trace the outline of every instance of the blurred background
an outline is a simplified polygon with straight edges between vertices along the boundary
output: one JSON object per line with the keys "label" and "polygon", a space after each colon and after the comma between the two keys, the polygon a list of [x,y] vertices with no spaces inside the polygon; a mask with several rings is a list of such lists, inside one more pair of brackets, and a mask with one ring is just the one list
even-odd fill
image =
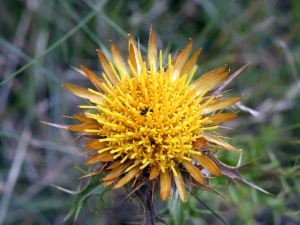
{"label": "blurred background", "polygon": [[[199,46],[203,49],[198,61],[197,76],[226,64],[233,73],[248,62],[252,62],[229,86],[227,96],[238,96],[243,93],[242,104],[247,107],[240,112],[237,119],[224,125],[233,129],[219,129],[232,145],[243,149],[243,163],[261,157],[240,172],[247,179],[275,195],[269,196],[239,182],[243,191],[233,183],[225,192],[230,201],[198,190],[197,196],[230,224],[289,225],[300,224],[300,165],[300,119],[300,62],[300,0],[258,0],[248,1],[226,0],[220,1],[190,0],[186,1],[148,0],[113,0],[109,1],[75,0],[71,1],[21,0],[16,1],[2,0],[0,4],[0,189],[0,224],[48,225],[53,224],[96,224],[110,224],[115,225],[141,221],[141,212],[135,204],[121,198],[127,193],[123,190],[113,192],[96,186],[89,189],[83,189],[90,179],[77,179],[90,169],[85,164],[86,158],[81,155],[82,142],[73,141],[77,134],[44,125],[40,121],[64,124],[74,124],[73,120],[66,117],[81,112],[77,105],[82,101],[60,86],[66,82],[85,87],[93,87],[89,80],[69,67],[84,65],[100,75],[102,71],[95,49],[102,49],[108,57],[109,39],[115,42],[125,57],[127,53],[127,33],[131,34],[146,47],[151,24],[156,33],[158,48],[173,54],[187,44],[189,37],[194,40],[193,53]],[[182,204],[176,200],[164,204],[157,198],[158,214],[171,224],[224,224],[195,198],[190,195],[188,203]],[[240,154],[220,151],[221,160],[232,166],[236,165]],[[211,180],[212,187],[224,194],[227,182],[225,178]],[[67,189],[69,193],[50,185],[52,184]],[[85,190],[77,196],[76,190]]]}

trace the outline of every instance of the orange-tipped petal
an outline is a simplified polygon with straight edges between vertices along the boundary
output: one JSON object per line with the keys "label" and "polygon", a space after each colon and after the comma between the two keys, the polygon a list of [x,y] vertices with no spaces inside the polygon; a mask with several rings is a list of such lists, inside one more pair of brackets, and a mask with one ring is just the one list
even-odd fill
{"label": "orange-tipped petal", "polygon": [[85,132],[86,129],[99,129],[100,127],[101,126],[97,123],[89,123],[91,124],[86,124],[72,125],[68,127],[68,130],[73,131],[81,132]]}
{"label": "orange-tipped petal", "polygon": [[217,114],[210,116],[209,119],[210,120],[212,124],[217,124],[228,121],[235,119],[237,116],[237,114]]}
{"label": "orange-tipped petal", "polygon": [[175,169],[177,174],[175,175],[174,173],[173,177],[175,181],[176,186],[180,197],[183,202],[187,202],[187,198],[185,190],[185,185],[180,171],[178,167],[176,165]]}
{"label": "orange-tipped petal", "polygon": [[108,152],[102,152],[104,153],[100,153],[95,155],[88,159],[86,163],[87,165],[90,164],[96,163],[99,162],[107,162],[113,160],[113,155]]}
{"label": "orange-tipped petal", "polygon": [[189,43],[186,46],[179,54],[174,61],[173,70],[173,79],[175,79],[181,72],[186,63],[187,60],[191,52],[192,48],[193,41],[190,39]]}
{"label": "orange-tipped petal", "polygon": [[138,75],[139,73],[139,71],[137,65],[137,61],[134,51],[133,46],[134,45],[130,44],[129,49],[129,59],[131,63],[133,68]]}
{"label": "orange-tipped petal", "polygon": [[192,155],[192,159],[193,158],[203,167],[211,173],[217,176],[221,176],[222,174],[216,165],[211,159],[204,155]]}
{"label": "orange-tipped petal", "polygon": [[150,30],[150,34],[148,46],[148,57],[149,65],[153,65],[154,69],[155,72],[157,68],[156,62],[157,64],[157,49],[155,33],[153,30]]}
{"label": "orange-tipped petal", "polygon": [[96,120],[89,118],[85,116],[79,114],[75,114],[74,117],[76,119],[84,123],[92,123],[96,122]]}
{"label": "orange-tipped petal", "polygon": [[41,123],[54,127],[62,129],[68,129],[70,125],[62,124],[50,123],[42,121],[40,121]]}
{"label": "orange-tipped petal", "polygon": [[169,172],[168,170],[164,172],[160,171],[160,197],[162,201],[165,201],[170,194],[171,186],[171,177]]}
{"label": "orange-tipped petal", "polygon": [[197,94],[201,93],[206,90],[209,89],[210,89],[217,85],[228,76],[229,72],[224,72],[226,68],[226,65],[224,65],[224,66],[214,70],[210,71],[206,73],[200,77],[192,84],[192,88],[197,90]]}
{"label": "orange-tipped petal", "polygon": [[99,139],[94,140],[90,141],[89,141],[84,144],[85,147],[88,148],[95,150],[97,150],[107,147],[107,143],[105,142],[100,142]]}
{"label": "orange-tipped petal", "polygon": [[140,169],[138,166],[136,166],[127,173],[113,188],[114,189],[119,188],[123,186],[131,180],[139,173]]}
{"label": "orange-tipped petal", "polygon": [[226,108],[230,106],[235,104],[237,102],[241,100],[242,96],[238,97],[226,99],[212,104],[210,104],[204,107],[202,111],[202,115],[207,114],[214,111],[221,109]]}
{"label": "orange-tipped petal", "polygon": [[219,138],[211,134],[204,132],[203,133],[203,137],[208,141],[218,145],[222,147],[227,150],[238,151],[242,151],[235,148],[226,142]]}
{"label": "orange-tipped petal", "polygon": [[155,179],[159,174],[159,170],[157,166],[152,166],[150,169],[150,173],[149,180]]}
{"label": "orange-tipped petal", "polygon": [[97,50],[97,51],[99,58],[100,62],[105,73],[105,74],[113,85],[117,84],[118,83],[119,83],[118,79],[113,71],[110,66],[109,62],[101,50]]}
{"label": "orange-tipped petal", "polygon": [[182,164],[187,170],[194,179],[201,184],[205,185],[205,181],[202,174],[199,169],[200,168],[198,168],[190,162],[189,162],[185,160],[184,161],[183,159]]}
{"label": "orange-tipped petal", "polygon": [[84,66],[81,66],[81,68],[84,72],[86,75],[94,85],[99,91],[105,92],[105,89],[103,87],[103,83],[99,77],[94,73],[90,70]]}
{"label": "orange-tipped petal", "polygon": [[121,161],[117,161],[115,162],[108,167],[106,168],[109,169],[113,169],[117,167],[121,164]]}
{"label": "orange-tipped petal", "polygon": [[192,143],[192,146],[195,148],[201,148],[207,145],[207,142],[205,138],[198,138],[197,140]]}
{"label": "orange-tipped petal", "polygon": [[87,77],[85,73],[81,70],[80,69],[73,66],[69,66],[77,72],[86,77]]}
{"label": "orange-tipped petal", "polygon": [[104,181],[107,181],[113,179],[117,177],[128,167],[133,163],[133,161],[129,161],[126,163],[124,163],[117,167],[112,170],[108,175],[101,179]]}
{"label": "orange-tipped petal", "polygon": [[182,70],[181,72],[181,76],[186,75],[184,74],[189,74],[189,73],[196,63],[197,60],[200,54],[202,49],[200,48],[199,48],[192,57],[186,64]]}
{"label": "orange-tipped petal", "polygon": [[[139,76],[141,69],[141,63],[139,57],[139,52],[137,48],[133,37],[129,34],[128,37],[129,35],[129,58],[133,65],[134,63],[135,65],[134,69]],[[133,49],[130,49],[131,48]]]}
{"label": "orange-tipped petal", "polygon": [[64,84],[63,87],[67,88],[70,92],[79,97],[91,100],[95,100],[98,101],[103,102],[103,101],[102,97],[93,93],[92,93],[85,89],[77,86],[76,85],[68,84]]}
{"label": "orange-tipped petal", "polygon": [[103,183],[103,187],[104,187],[108,186],[114,182],[119,178],[117,176],[116,178],[106,181]]}
{"label": "orange-tipped petal", "polygon": [[125,75],[128,74],[127,68],[125,63],[118,49],[115,44],[111,41],[110,40],[111,52],[114,63],[118,66],[116,67],[120,70],[122,70],[120,72]]}
{"label": "orange-tipped petal", "polygon": [[232,80],[242,72],[244,68],[248,66],[250,63],[250,62],[248,63],[244,66],[235,72],[231,75],[223,82],[222,83],[222,84],[215,88],[211,93],[211,95],[216,95],[220,93]]}

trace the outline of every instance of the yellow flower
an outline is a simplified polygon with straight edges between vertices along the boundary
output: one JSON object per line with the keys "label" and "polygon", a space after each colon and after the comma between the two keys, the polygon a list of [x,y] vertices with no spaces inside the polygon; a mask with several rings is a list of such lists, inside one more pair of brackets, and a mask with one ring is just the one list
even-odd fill
{"label": "yellow flower", "polygon": [[81,132],[88,135],[93,139],[85,143],[85,147],[92,149],[88,153],[89,157],[87,164],[101,163],[101,169],[95,171],[90,175],[109,172],[102,180],[105,186],[115,183],[113,188],[119,188],[130,182],[133,188],[137,186],[137,181],[145,178],[149,182],[158,182],[160,187],[160,197],[164,202],[170,195],[173,180],[183,203],[187,201],[185,189],[185,184],[191,180],[195,183],[207,188],[201,170],[206,169],[209,173],[219,176],[225,173],[218,166],[222,166],[211,150],[219,148],[228,150],[239,151],[215,135],[212,131],[217,129],[220,123],[234,119],[237,114],[226,114],[220,112],[225,108],[229,107],[239,101],[241,97],[221,99],[219,93],[213,91],[229,74],[225,66],[206,73],[192,83],[192,80],[197,68],[196,61],[202,49],[198,49],[189,60],[192,49],[192,39],[178,55],[173,58],[169,54],[167,66],[163,65],[162,51],[157,52],[155,33],[150,29],[147,60],[143,61],[141,53],[135,43],[133,37],[129,34],[129,56],[126,64],[114,43],[110,42],[113,63],[109,61],[102,52],[98,50],[99,59],[104,71],[101,79],[83,65],[81,69],[94,85],[95,89],[86,89],[70,84],[62,85],[75,95],[89,100],[90,104],[79,106],[87,110],[84,115],[75,114],[74,117],[83,124],[68,126],[68,130]]}

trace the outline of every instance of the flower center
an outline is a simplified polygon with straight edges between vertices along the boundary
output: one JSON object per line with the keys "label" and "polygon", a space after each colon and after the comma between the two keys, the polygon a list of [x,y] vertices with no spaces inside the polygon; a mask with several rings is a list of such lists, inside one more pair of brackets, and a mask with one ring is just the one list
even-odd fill
{"label": "flower center", "polygon": [[148,71],[144,65],[139,76],[132,78],[128,75],[124,76],[117,85],[113,86],[108,82],[106,87],[107,91],[103,97],[105,102],[97,104],[101,112],[93,117],[102,125],[99,135],[104,137],[100,142],[106,142],[108,147],[99,151],[99,153],[106,151],[115,154],[114,158],[120,158],[122,163],[129,159],[134,160],[138,163],[142,163],[140,167],[142,169],[149,165],[151,166],[155,165],[163,172],[168,168],[174,169],[174,165],[183,160],[190,160],[190,154],[198,154],[193,149],[192,143],[202,136],[201,124],[205,124],[205,122],[208,118],[201,118],[202,107],[198,104],[202,101],[202,96],[195,98],[196,92],[191,90],[187,80],[187,75],[181,77],[179,76],[173,80],[171,71],[164,72]]}

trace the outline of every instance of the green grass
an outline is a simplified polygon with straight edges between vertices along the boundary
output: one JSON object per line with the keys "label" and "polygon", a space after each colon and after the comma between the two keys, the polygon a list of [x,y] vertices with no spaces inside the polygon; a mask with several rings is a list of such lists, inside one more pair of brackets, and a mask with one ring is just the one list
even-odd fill
{"label": "green grass", "polygon": [[[259,118],[241,110],[238,118],[225,126],[234,128],[219,131],[225,136],[231,137],[230,143],[243,150],[243,163],[258,157],[263,157],[240,172],[248,180],[273,193],[274,197],[263,194],[241,183],[242,191],[235,184],[230,185],[226,193],[231,202],[198,190],[197,196],[230,224],[296,224],[300,219],[300,169],[299,163],[300,137],[300,75],[299,29],[300,25],[300,1],[261,0],[247,1],[200,1],[144,1],[98,1],[79,0],[71,1],[13,1],[5,0],[0,3],[0,135],[0,194],[0,224],[60,224],[78,202],[76,210],[83,203],[76,224],[122,224],[141,220],[137,205],[120,199],[126,192],[103,192],[94,189],[86,195],[75,196],[49,185],[54,184],[69,190],[87,190],[88,179],[78,179],[83,173],[78,168],[86,171],[85,158],[78,156],[81,150],[71,147],[77,144],[69,144],[75,136],[68,131],[56,129],[39,122],[42,121],[67,124],[74,122],[66,117],[78,112],[78,99],[61,87],[62,83],[71,83],[86,87],[92,86],[84,77],[74,71],[70,67],[84,65],[100,75],[101,70],[95,49],[101,49],[109,56],[109,39],[113,40],[125,57],[127,53],[127,32],[140,39],[142,46],[147,46],[150,25],[156,31],[158,48],[174,53],[185,46],[189,38],[194,39],[193,50],[202,47],[197,75],[226,64],[232,73],[250,61],[250,65],[230,84],[228,96],[237,96],[243,93],[242,104],[261,113]],[[220,220],[191,195],[187,204],[176,203],[163,204],[157,198],[157,207],[161,216],[172,224],[223,224]],[[222,161],[234,166],[238,158],[237,153],[223,152]],[[212,186],[223,193],[227,180],[222,178],[212,180]],[[64,224],[73,224],[75,212]],[[82,147],[82,142],[78,142],[77,148]]]}

